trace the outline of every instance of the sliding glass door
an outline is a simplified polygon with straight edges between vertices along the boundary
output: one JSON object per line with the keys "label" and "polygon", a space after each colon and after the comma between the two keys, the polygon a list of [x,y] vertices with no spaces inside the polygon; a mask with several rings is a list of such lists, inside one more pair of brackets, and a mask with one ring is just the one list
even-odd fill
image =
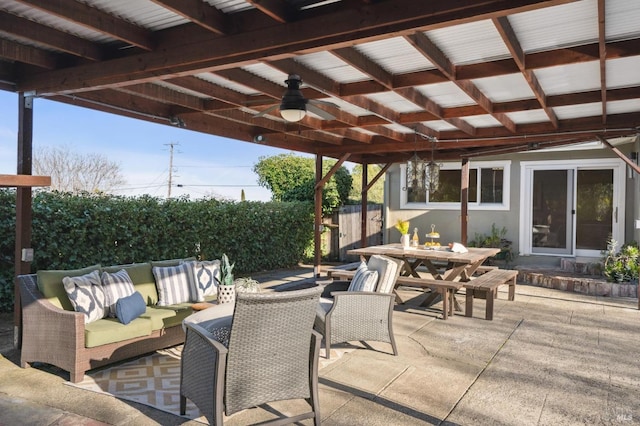
{"label": "sliding glass door", "polygon": [[622,214],[624,210],[624,167],[616,160],[587,160],[581,161],[526,162],[522,162],[523,194],[521,202],[522,211],[521,232],[521,253],[526,254],[541,254],[597,257],[605,249],[609,235],[620,242],[622,238],[624,226]]}

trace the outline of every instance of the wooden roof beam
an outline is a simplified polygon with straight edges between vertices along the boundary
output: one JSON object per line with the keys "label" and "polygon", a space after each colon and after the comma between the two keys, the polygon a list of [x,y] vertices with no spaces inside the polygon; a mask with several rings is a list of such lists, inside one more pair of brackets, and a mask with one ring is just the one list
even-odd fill
{"label": "wooden roof beam", "polygon": [[0,39],[0,57],[10,61],[22,62],[25,63],[48,69],[55,69],[57,65],[57,56],[53,53],[32,47],[5,40]]}
{"label": "wooden roof beam", "polygon": [[606,64],[607,49],[606,42],[605,17],[606,14],[605,9],[605,0],[598,0],[598,30],[599,62],[600,76],[601,92],[602,114],[602,123],[606,125],[607,119],[607,87]]}
{"label": "wooden roof beam", "polygon": [[220,35],[228,33],[228,23],[224,13],[216,8],[201,0],[150,0],[155,3],[185,18],[201,27]]}
{"label": "wooden roof beam", "polygon": [[101,48],[96,44],[84,39],[62,31],[57,30],[45,25],[4,12],[0,11],[0,27],[2,31],[13,35],[20,38],[24,38],[55,50],[91,60],[96,61],[101,60],[103,56]]}
{"label": "wooden roof beam", "polygon": [[558,118],[552,108],[547,105],[546,95],[543,90],[534,72],[526,69],[525,59],[526,60],[525,54],[517,37],[507,17],[493,18],[493,22],[510,52],[519,69],[551,122],[556,129],[559,128]]}
{"label": "wooden roof beam", "polygon": [[58,0],[54,1],[46,0],[15,0],[35,9],[39,9],[58,17],[102,33],[137,47],[150,51],[154,49],[154,43],[150,32],[115,16],[99,10],[84,3],[73,0]]}
{"label": "wooden roof beam", "polygon": [[[181,76],[244,64],[258,60],[272,59],[296,52],[311,52],[350,46],[360,42],[379,39],[386,34],[410,34],[417,28],[434,28],[448,25],[452,22],[473,22],[497,16],[571,2],[573,0],[513,0],[509,2],[456,2],[453,8],[449,2],[434,2],[426,9],[422,3],[411,0],[396,0],[373,3],[366,6],[366,14],[357,8],[342,10],[284,24],[208,39],[202,39],[177,46],[173,49],[132,55],[97,64],[87,64],[43,74],[33,74],[22,77],[19,91],[34,91],[41,95],[46,95],[84,91],[89,88],[122,86],[160,78]],[[45,0],[20,0],[46,8],[47,5],[77,5],[74,10],[78,10],[78,2],[67,0],[52,2]],[[115,19],[108,14],[109,22]]]}
{"label": "wooden roof beam", "polygon": [[285,23],[294,19],[296,15],[296,10],[293,8],[288,6],[287,3],[280,0],[245,0],[263,13],[276,21],[280,23]]}
{"label": "wooden roof beam", "polygon": [[[470,80],[458,80],[456,74],[456,67],[432,41],[423,32],[419,31],[405,37],[416,49],[428,59],[449,79],[454,83],[483,108],[504,126],[512,132],[516,132],[516,125],[509,117],[504,114],[493,114],[493,104]],[[475,129],[467,123],[456,120],[454,122],[448,121],[457,127],[462,126],[461,130],[473,135],[475,134]]]}
{"label": "wooden roof beam", "polygon": [[8,175],[0,174],[0,187],[40,187],[51,186],[51,176],[22,175]]}

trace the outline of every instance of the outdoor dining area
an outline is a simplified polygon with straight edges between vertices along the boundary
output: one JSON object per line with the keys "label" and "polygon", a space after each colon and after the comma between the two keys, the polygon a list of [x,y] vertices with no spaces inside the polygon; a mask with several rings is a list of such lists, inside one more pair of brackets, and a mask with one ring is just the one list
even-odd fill
{"label": "outdoor dining area", "polygon": [[[595,297],[518,284],[514,301],[496,304],[494,321],[486,321],[481,314],[470,318],[458,314],[443,322],[439,309],[426,309],[421,305],[428,293],[398,286],[397,294],[407,302],[393,305],[393,326],[397,355],[391,353],[388,342],[333,343],[330,358],[317,345],[318,337],[309,330],[304,346],[318,363],[315,414],[324,425],[365,424],[618,424],[635,424],[640,415],[636,403],[639,377],[636,352],[640,337],[637,333],[638,312],[632,299]],[[186,417],[180,416],[180,354],[167,357],[178,358],[173,368],[144,367],[143,357],[134,364],[120,364],[98,373],[110,377],[111,388],[97,391],[71,385],[59,370],[38,366],[24,370],[15,365],[15,353],[4,351],[0,361],[0,393],[10,398],[0,398],[2,423],[10,424],[12,419],[24,420],[27,412],[35,424],[47,424],[44,419],[64,419],[76,423],[90,419],[108,424],[173,424],[196,425],[207,420],[189,403]],[[281,335],[285,327],[298,327],[290,318],[280,324],[268,322],[254,334],[245,337],[272,345],[270,357],[262,354],[251,344],[244,365],[228,364],[226,368],[244,372],[267,370],[273,363],[290,362],[288,336]],[[284,297],[287,293],[314,292],[306,287],[315,280],[311,268],[274,272],[258,277],[263,288],[259,296]],[[304,400],[268,403],[223,417],[224,423],[231,425],[255,424],[283,416],[295,416],[310,409]],[[193,376],[207,376],[216,364],[215,360],[198,359],[191,367]],[[192,337],[202,338],[204,328],[194,325],[199,334],[188,332],[186,347]],[[186,398],[204,396],[198,388],[189,390]],[[290,391],[294,388],[280,383],[277,390]],[[147,398],[135,400],[133,394],[147,393]],[[499,299],[506,299],[507,291],[499,290]],[[146,376],[156,368],[156,379]],[[304,366],[308,368],[309,358],[303,356]],[[312,418],[300,424],[313,424]],[[214,307],[196,315],[220,308]],[[116,381],[118,373],[125,377]],[[235,349],[231,343],[228,354]]]}

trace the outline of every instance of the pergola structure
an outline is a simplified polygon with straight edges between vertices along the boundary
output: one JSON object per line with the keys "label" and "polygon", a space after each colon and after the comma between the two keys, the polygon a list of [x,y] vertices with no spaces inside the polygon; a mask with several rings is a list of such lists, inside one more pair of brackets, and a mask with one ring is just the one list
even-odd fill
{"label": "pergola structure", "polygon": [[[322,157],[359,163],[387,165],[406,161],[416,152],[426,158],[433,152],[437,161],[458,160],[464,164],[474,156],[521,151],[638,133],[640,115],[640,4],[635,0],[119,0],[0,0],[0,89],[19,93],[21,114],[32,113],[30,100],[38,97],[202,132],[316,155],[316,201],[329,175],[322,176]],[[284,121],[278,110],[289,74],[302,78],[301,92],[309,102],[306,115],[299,122]],[[30,119],[20,121],[19,164],[31,164]],[[316,202],[316,229],[318,233],[320,203]],[[364,173],[363,189],[373,183]],[[316,263],[319,264],[319,241],[316,237]],[[17,261],[17,272],[26,266]],[[23,219],[17,228],[29,226]],[[22,167],[18,174],[31,174]],[[19,195],[30,189],[21,186]]]}

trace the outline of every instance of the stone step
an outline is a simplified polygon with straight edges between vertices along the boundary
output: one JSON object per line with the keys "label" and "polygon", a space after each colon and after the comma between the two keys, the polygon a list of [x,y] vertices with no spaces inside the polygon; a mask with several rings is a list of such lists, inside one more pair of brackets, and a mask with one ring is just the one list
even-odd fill
{"label": "stone step", "polygon": [[597,258],[560,258],[560,269],[570,273],[574,273],[597,276],[601,276],[603,267],[601,259]]}
{"label": "stone step", "polygon": [[597,296],[620,297],[638,297],[638,285],[629,283],[612,283],[607,281],[601,276],[572,276],[565,271],[561,270],[521,269],[519,267],[518,282],[542,287]]}

